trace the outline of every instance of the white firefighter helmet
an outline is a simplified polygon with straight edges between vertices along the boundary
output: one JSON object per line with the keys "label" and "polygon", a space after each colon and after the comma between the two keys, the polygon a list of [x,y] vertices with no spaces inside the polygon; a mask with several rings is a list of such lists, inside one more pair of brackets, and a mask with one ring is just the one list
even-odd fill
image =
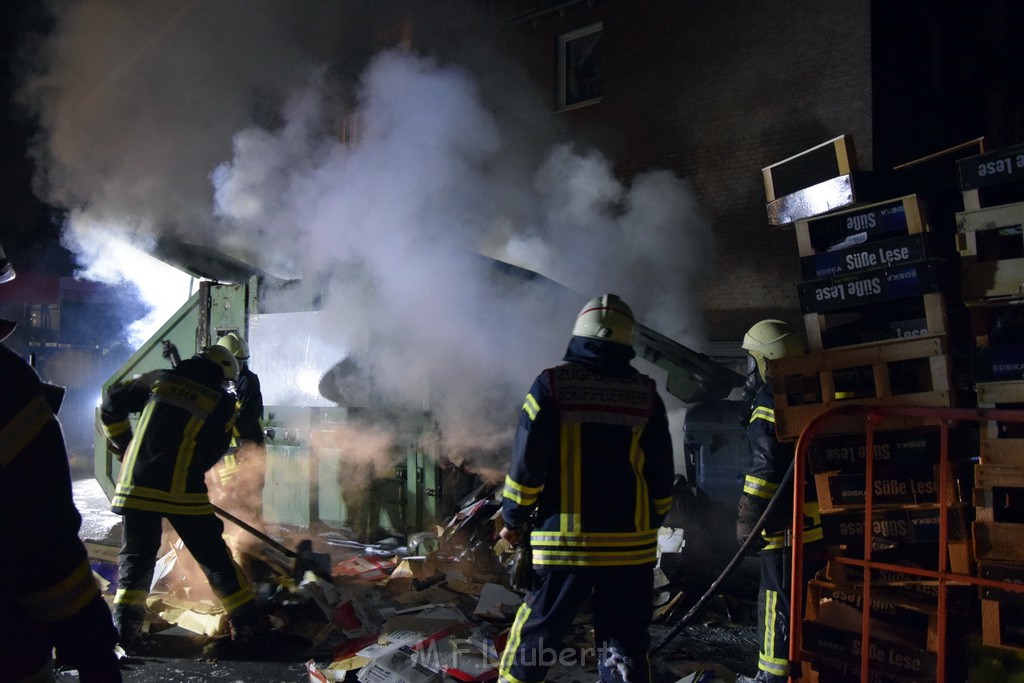
{"label": "white firefighter helmet", "polygon": [[243,362],[249,360],[249,350],[248,345],[245,340],[235,333],[231,332],[223,336],[217,341],[217,345],[227,348],[238,361]]}
{"label": "white firefighter helmet", "polygon": [[238,377],[239,373],[239,365],[237,360],[233,354],[223,346],[216,345],[206,347],[197,355],[205,359],[218,365],[223,373],[225,380],[235,381]]}
{"label": "white firefighter helmet", "polygon": [[635,318],[629,306],[616,295],[608,293],[590,300],[581,310],[576,319],[572,335],[608,341],[629,346],[633,345],[635,330]]}
{"label": "white firefighter helmet", "polygon": [[803,342],[796,328],[784,321],[773,319],[766,319],[756,323],[746,332],[741,346],[755,359],[760,376],[763,381],[767,381],[767,360],[783,358],[801,355],[805,352]]}

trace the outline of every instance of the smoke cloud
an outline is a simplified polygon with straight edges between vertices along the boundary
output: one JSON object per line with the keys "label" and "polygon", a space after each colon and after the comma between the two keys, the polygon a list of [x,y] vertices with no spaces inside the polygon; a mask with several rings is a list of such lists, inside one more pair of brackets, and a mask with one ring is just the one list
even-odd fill
{"label": "smoke cloud", "polygon": [[[438,420],[445,451],[483,460],[504,456],[521,397],[540,368],[559,362],[577,309],[591,296],[610,291],[629,301],[641,322],[697,349],[704,336],[694,285],[714,272],[713,237],[687,180],[654,168],[623,184],[601,152],[574,144],[522,68],[500,48],[504,35],[460,3],[197,0],[181,3],[126,3],[109,0],[54,4],[56,25],[38,52],[35,71],[26,78],[23,99],[38,114],[42,131],[34,152],[40,169],[37,190],[44,201],[67,210],[65,239],[91,273],[111,268],[136,281],[109,243],[113,238],[145,248],[155,240],[170,237],[231,253],[278,277],[322,283],[322,310],[315,333],[360,356],[377,396],[414,409],[428,408]],[[493,258],[540,273],[565,287],[495,269]],[[260,375],[265,388],[276,378]]]}

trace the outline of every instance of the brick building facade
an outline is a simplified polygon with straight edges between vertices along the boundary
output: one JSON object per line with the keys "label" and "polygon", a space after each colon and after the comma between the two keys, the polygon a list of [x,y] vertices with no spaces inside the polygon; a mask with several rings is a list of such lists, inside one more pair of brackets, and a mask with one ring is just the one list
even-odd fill
{"label": "brick building facade", "polygon": [[[713,221],[718,244],[719,273],[700,293],[712,341],[737,340],[753,320],[777,316],[802,327],[796,285],[799,275],[796,241],[791,228],[768,226],[761,169],[839,135],[852,135],[861,170],[888,168],[983,135],[991,148],[1017,143],[1024,119],[1018,74],[1001,61],[1021,33],[1020,9],[1002,1],[975,7],[962,2],[873,2],[869,0],[778,3],[736,2],[693,3],[664,0],[514,1],[493,3],[534,78],[552,94],[552,106],[576,134],[614,159],[618,174],[625,179],[646,168],[667,168],[692,182],[700,202]],[[600,27],[596,58],[600,92],[589,103],[566,107],[559,101],[559,43],[587,29]]]}

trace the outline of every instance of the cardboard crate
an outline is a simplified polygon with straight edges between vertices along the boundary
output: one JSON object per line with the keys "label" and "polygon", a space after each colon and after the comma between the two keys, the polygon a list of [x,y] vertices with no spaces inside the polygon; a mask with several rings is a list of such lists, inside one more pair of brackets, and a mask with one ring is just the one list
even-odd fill
{"label": "cardboard crate", "polygon": [[[776,404],[775,413],[777,436],[782,441],[795,440],[812,419],[834,406],[850,402],[873,405],[952,406],[955,398],[951,389],[950,359],[947,353],[947,339],[943,334],[924,337],[888,341],[823,351],[813,351],[800,356],[771,360],[769,364]],[[863,417],[838,415],[821,426],[821,433],[851,433],[863,430]],[[934,420],[901,419],[896,427],[913,427],[934,424]]]}
{"label": "cardboard crate", "polygon": [[[970,528],[969,521],[974,510],[967,505],[950,506],[948,510],[947,545],[944,549],[939,544],[939,528],[940,512],[938,506],[921,505],[898,508],[885,508],[873,510],[871,529],[873,561],[933,570],[938,570],[940,553],[944,553],[949,571],[970,575],[974,563],[969,536]],[[866,525],[863,509],[843,509],[821,513],[824,541],[838,557],[863,558]]]}
{"label": "cardboard crate", "polygon": [[831,179],[849,174],[857,169],[857,162],[852,135],[841,135],[763,168],[762,173],[766,197],[766,201],[770,203],[781,197]]}
{"label": "cardboard crate", "polygon": [[[872,637],[876,636],[906,643],[934,653],[938,646],[938,611],[936,602],[902,601],[889,594],[878,595],[873,592],[869,607]],[[819,580],[811,580],[808,585],[808,594],[806,618],[816,622],[848,630],[859,630],[864,607],[862,586],[850,587]]]}
{"label": "cardboard crate", "polygon": [[[932,504],[939,502],[939,478],[938,465],[923,461],[908,461],[903,463],[879,465],[875,467],[872,485],[874,507]],[[865,504],[865,472],[825,472],[814,475],[818,504],[822,512],[852,508],[862,509]],[[949,476],[946,500],[949,504],[966,502],[964,493],[957,485],[964,477]],[[958,463],[961,470],[966,463]]]}
{"label": "cardboard crate", "polygon": [[[879,430],[874,433],[874,463],[876,468],[880,467],[892,469],[900,467],[905,462],[923,463],[931,466],[939,462],[941,435],[937,426],[917,429],[901,430]],[[862,431],[850,434],[818,435],[810,443],[807,450],[807,461],[812,474],[829,472],[844,473],[863,473],[866,465],[866,436]]]}
{"label": "cardboard crate", "polygon": [[946,297],[941,293],[931,293],[890,302],[870,304],[833,312],[821,313],[808,313],[803,316],[808,349],[814,351],[834,349],[896,339],[905,339],[923,336],[948,334],[950,330],[947,314]]}
{"label": "cardboard crate", "polygon": [[[924,578],[910,573],[872,568],[870,572],[873,595],[885,599],[902,604],[925,606],[934,606],[938,604],[939,593],[937,581]],[[946,609],[962,616],[976,610],[978,592],[976,586],[965,581],[951,580],[946,583]],[[833,558],[827,562],[822,578],[844,588],[848,591],[863,591],[864,574],[863,568],[843,563]]]}
{"label": "cardboard crate", "polygon": [[[896,677],[880,680],[896,680],[927,681],[936,679],[937,665],[937,655],[924,649],[872,636],[868,647],[870,676],[877,674]],[[821,671],[817,663],[823,660],[842,662],[859,669],[863,639],[859,631],[853,632],[808,620],[804,625],[803,643],[814,667]],[[966,673],[966,656],[947,656],[947,680],[963,680],[962,676]],[[966,637],[955,632],[947,636],[966,649]],[[958,649],[950,646],[950,650],[956,655]]]}
{"label": "cardboard crate", "polygon": [[[841,251],[904,236],[921,234],[929,230],[923,201],[916,193],[843,211],[832,212],[823,216],[795,221],[795,229],[802,266],[805,258],[812,259]],[[805,279],[812,279],[819,276],[804,274]]]}
{"label": "cardboard crate", "polygon": [[1003,297],[1024,298],[1024,202],[1016,203],[957,213],[957,249],[961,256],[962,288],[964,300],[980,300]]}
{"label": "cardboard crate", "polygon": [[1024,200],[1024,144],[1022,144],[957,160],[958,172],[963,198],[964,210],[970,211]]}
{"label": "cardboard crate", "polygon": [[937,259],[926,259],[918,261],[886,266],[798,283],[798,296],[803,314],[846,310],[871,304],[888,303],[901,299],[942,291],[945,283],[946,263]]}

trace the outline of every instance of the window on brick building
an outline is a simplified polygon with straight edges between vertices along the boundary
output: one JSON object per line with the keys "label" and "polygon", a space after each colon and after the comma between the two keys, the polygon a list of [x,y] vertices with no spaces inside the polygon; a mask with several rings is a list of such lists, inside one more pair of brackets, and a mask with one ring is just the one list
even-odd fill
{"label": "window on brick building", "polygon": [[601,66],[601,45],[602,23],[600,22],[560,35],[558,39],[558,105],[560,109],[571,108],[600,101],[603,94]]}

